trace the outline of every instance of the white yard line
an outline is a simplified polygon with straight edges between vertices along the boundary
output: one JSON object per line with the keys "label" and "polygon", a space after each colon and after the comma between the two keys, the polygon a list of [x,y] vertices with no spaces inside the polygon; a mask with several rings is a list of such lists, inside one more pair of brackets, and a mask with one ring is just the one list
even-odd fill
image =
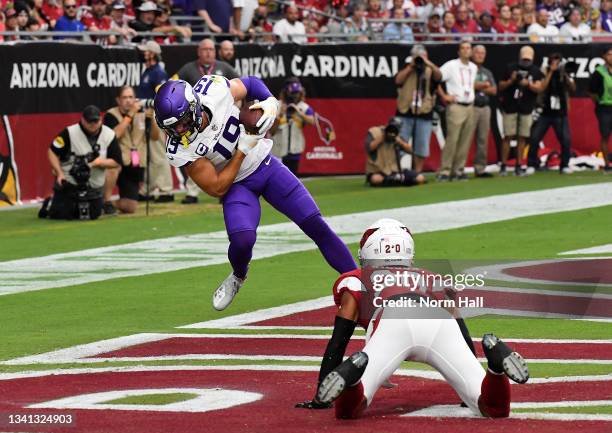
{"label": "white yard line", "polygon": [[612,254],[612,243],[599,246],[587,248],[568,251],[560,253],[558,255],[576,255],[599,254]]}
{"label": "white yard line", "polygon": [[[547,420],[570,421],[612,421],[612,415],[602,414],[583,414],[575,413],[567,414],[538,412],[540,413],[519,413],[511,412],[510,419],[532,419]],[[468,408],[463,408],[456,405],[436,405],[427,408],[407,413],[402,415],[404,417],[422,417],[445,418],[483,418],[475,414]],[[539,403],[529,403],[529,407],[540,408]],[[576,405],[585,406],[587,402],[576,401]],[[512,403],[510,408],[516,408],[519,403]]]}
{"label": "white yard line", "polygon": [[[68,286],[129,276],[145,275],[182,269],[226,263],[227,237],[224,231],[210,233],[167,238],[41,257],[0,262],[0,273],[3,277],[0,286],[0,294],[6,294]],[[605,183],[492,196],[481,198],[364,212],[326,218],[335,231],[348,243],[356,242],[364,228],[381,217],[395,218],[406,222],[414,233],[419,233],[451,229],[530,216],[591,208],[612,204],[612,183]],[[315,244],[303,235],[292,222],[259,227],[258,242],[254,252],[254,260],[316,248]],[[212,288],[217,282],[204,282]]]}

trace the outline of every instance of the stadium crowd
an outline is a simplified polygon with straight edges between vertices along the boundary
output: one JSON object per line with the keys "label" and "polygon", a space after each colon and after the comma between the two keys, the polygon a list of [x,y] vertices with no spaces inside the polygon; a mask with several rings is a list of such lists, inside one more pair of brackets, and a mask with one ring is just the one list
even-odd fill
{"label": "stadium crowd", "polygon": [[604,34],[612,32],[612,0],[342,0],[299,0],[289,3],[272,0],[19,0],[12,1],[0,0],[0,31],[14,31],[21,34],[1,37],[0,40],[30,40],[44,37],[27,34],[39,30],[70,32],[116,31],[119,35],[91,37],[97,43],[113,45],[140,41],[139,32],[157,32],[155,39],[160,45],[191,40],[193,32],[209,32],[220,37],[243,41],[271,42],[292,40],[297,43],[316,42],[327,36],[352,41],[380,40],[412,42],[433,37],[439,40],[459,41],[461,34],[484,34],[476,37],[481,40],[501,39],[510,41],[512,37],[499,34],[523,34],[533,42],[554,42],[589,41],[593,34]]}

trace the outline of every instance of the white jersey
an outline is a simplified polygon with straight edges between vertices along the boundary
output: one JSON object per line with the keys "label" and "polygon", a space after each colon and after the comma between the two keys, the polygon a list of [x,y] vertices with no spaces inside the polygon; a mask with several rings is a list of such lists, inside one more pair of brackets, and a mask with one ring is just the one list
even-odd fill
{"label": "white jersey", "polygon": [[[166,155],[172,166],[181,167],[200,158],[207,158],[214,166],[218,172],[223,168],[236,152],[240,134],[239,111],[230,92],[230,84],[227,78],[215,75],[205,75],[195,84],[194,89],[200,98],[201,104],[209,109],[212,113],[211,123],[202,131],[190,143],[185,140],[179,140],[168,137],[166,144]],[[244,179],[254,172],[271,151],[272,141],[268,139],[260,139],[255,147],[244,159],[234,182],[237,182]]]}

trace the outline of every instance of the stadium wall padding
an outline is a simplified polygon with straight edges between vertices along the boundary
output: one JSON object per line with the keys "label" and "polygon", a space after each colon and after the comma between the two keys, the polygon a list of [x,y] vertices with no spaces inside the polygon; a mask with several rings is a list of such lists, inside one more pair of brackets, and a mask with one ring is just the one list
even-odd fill
{"label": "stadium wall padding", "polygon": [[[78,120],[80,111],[88,104],[95,104],[104,110],[114,105],[114,97],[119,86],[138,85],[143,66],[141,54],[134,48],[106,48],[96,45],[47,42],[0,45],[0,114],[3,120],[0,124],[0,180],[14,178],[2,174],[9,169],[16,173],[18,199],[26,201],[47,196],[51,192],[52,180],[45,151],[53,139],[65,126]],[[274,93],[278,94],[286,77],[299,76],[306,90],[308,101],[320,116],[319,128],[307,127],[307,147],[299,172],[306,174],[347,174],[362,173],[365,165],[364,143],[365,133],[370,126],[385,123],[395,111],[396,88],[392,78],[403,65],[410,52],[411,44],[376,44],[320,44],[303,46],[292,44],[261,45],[249,44],[237,45],[235,66],[240,75],[255,75],[264,79]],[[592,104],[587,94],[589,74],[604,60],[599,57],[604,47],[600,44],[550,45],[535,45],[537,62],[541,63],[549,53],[558,52],[578,63],[577,81],[578,90],[571,102],[570,121],[573,148],[584,154],[598,149],[597,125]],[[499,77],[508,63],[517,59],[520,45],[514,44],[488,45],[487,66]],[[164,64],[169,74],[173,74],[185,63],[196,58],[196,45],[170,45],[162,47]],[[457,45],[440,44],[428,46],[430,58],[438,65],[456,56]],[[439,160],[439,146],[433,137],[431,155],[425,167],[435,171]],[[495,162],[499,136],[495,124],[489,142],[489,160]],[[544,141],[551,146],[558,145],[553,135],[549,133]],[[9,203],[0,199],[0,206]]]}

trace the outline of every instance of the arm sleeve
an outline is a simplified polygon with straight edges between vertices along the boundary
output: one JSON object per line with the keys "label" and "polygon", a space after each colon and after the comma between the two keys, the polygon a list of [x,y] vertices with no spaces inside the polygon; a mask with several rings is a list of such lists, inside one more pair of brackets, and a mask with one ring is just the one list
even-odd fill
{"label": "arm sleeve", "polygon": [[440,69],[442,76],[440,81],[443,82],[447,81],[449,79],[451,71],[451,64],[450,62],[446,62]]}
{"label": "arm sleeve", "polygon": [[334,326],[333,334],[327,346],[321,365],[318,382],[319,383],[334,369],[342,362],[346,349],[354,331],[356,323],[350,320],[337,316],[336,315]]}
{"label": "arm sleeve", "polygon": [[54,154],[56,154],[60,160],[65,160],[71,152],[71,148],[70,137],[66,128],[59,134],[59,135],[55,137],[51,144],[50,148]]}
{"label": "arm sleeve", "polygon": [[103,120],[103,124],[108,127],[112,129],[114,129],[119,123],[115,116],[109,113],[106,113]]}
{"label": "arm sleeve", "polygon": [[263,101],[268,98],[273,96],[265,84],[258,78],[254,76],[248,76],[246,77],[241,77],[240,79],[243,83],[247,90],[246,100],[256,100]]}
{"label": "arm sleeve", "polygon": [[308,115],[314,115],[315,113],[311,106],[308,106],[305,112]]}
{"label": "arm sleeve", "polygon": [[123,165],[121,150],[118,141],[116,136],[110,144],[107,150],[107,157],[108,159],[112,159],[117,162],[120,166]]}

